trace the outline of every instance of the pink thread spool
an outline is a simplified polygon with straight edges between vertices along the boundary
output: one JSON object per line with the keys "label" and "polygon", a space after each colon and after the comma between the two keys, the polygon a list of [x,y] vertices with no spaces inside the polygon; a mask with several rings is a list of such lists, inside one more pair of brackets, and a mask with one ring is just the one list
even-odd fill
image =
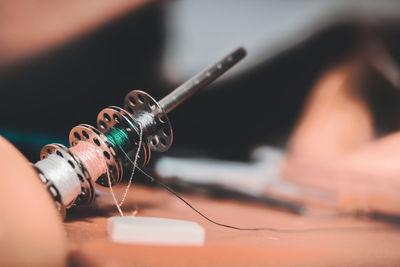
{"label": "pink thread spool", "polygon": [[123,216],[123,213],[117,200],[112,188],[111,183],[110,176],[107,165],[102,152],[100,148],[94,145],[89,142],[83,141],[79,141],[76,145],[70,148],[71,153],[73,153],[82,163],[88,172],[92,180],[95,181],[102,175],[106,173],[108,179],[110,191],[115,204],[121,216]]}
{"label": "pink thread spool", "polygon": [[70,148],[70,151],[80,160],[87,170],[92,180],[95,181],[99,177],[107,172],[107,167],[102,151],[95,145],[85,141],[80,141],[74,146]]}

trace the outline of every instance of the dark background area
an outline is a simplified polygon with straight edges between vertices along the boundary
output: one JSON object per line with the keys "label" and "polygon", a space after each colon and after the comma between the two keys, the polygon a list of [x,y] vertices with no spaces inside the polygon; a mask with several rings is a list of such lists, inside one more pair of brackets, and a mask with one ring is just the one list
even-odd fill
{"label": "dark background area", "polygon": [[[144,90],[159,100],[166,93],[165,88],[173,88],[178,85],[165,82],[160,75],[158,66],[163,50],[165,33],[163,8],[161,4],[152,4],[138,11],[134,11],[103,27],[44,55],[35,58],[10,70],[2,70],[0,78],[2,116],[0,123],[1,133],[15,144],[32,161],[37,160],[41,146],[50,141],[61,141],[66,143],[70,129],[80,123],[95,124],[97,115],[102,108],[112,105],[121,106],[126,93],[135,89]],[[170,116],[174,131],[174,145],[170,153],[185,151],[232,159],[246,159],[248,151],[259,144],[266,144],[284,147],[308,93],[319,75],[330,66],[356,50],[362,30],[356,22],[346,21],[331,26],[295,48],[283,53],[254,70],[220,84],[211,90],[203,91],[172,112]]]}

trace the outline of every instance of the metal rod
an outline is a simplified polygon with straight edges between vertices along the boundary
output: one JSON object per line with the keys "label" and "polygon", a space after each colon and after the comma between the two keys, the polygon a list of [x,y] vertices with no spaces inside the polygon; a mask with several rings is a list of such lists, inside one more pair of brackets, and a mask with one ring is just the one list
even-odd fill
{"label": "metal rod", "polygon": [[169,94],[159,101],[160,105],[162,106],[166,113],[170,112],[192,95],[202,88],[206,86],[216,79],[246,56],[246,52],[244,48],[239,48],[234,51],[213,65],[207,68],[190,79],[178,87]]}

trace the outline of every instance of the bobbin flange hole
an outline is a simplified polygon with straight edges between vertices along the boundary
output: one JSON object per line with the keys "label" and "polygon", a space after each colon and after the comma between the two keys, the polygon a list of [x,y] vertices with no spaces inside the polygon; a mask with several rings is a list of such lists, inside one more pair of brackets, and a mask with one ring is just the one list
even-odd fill
{"label": "bobbin flange hole", "polygon": [[[110,178],[112,185],[119,183],[123,174],[123,170],[122,167],[116,159],[116,154],[111,145],[107,140],[106,136],[94,127],[86,124],[82,124],[73,128],[70,133],[69,137],[70,145],[74,146],[80,141],[89,142],[100,148],[104,156],[105,161],[108,166],[112,166],[114,170],[112,173],[110,171]],[[108,182],[107,179],[97,179],[100,177],[93,177],[91,178],[101,185],[108,186]]]}
{"label": "bobbin flange hole", "polygon": [[[152,150],[159,152],[163,152],[167,150],[171,147],[173,140],[173,133],[171,125],[167,115],[159,103],[155,100],[147,93],[139,90],[133,90],[126,95],[124,102],[124,107],[127,111],[131,113],[134,119],[141,121],[143,112],[150,113],[153,119],[151,127],[147,127],[148,133],[147,131],[145,137],[150,146]],[[142,124],[148,126],[148,122]]]}
{"label": "bobbin flange hole", "polygon": [[[129,136],[129,140],[135,144],[137,147],[140,136],[139,135],[140,133],[139,128],[136,122],[130,113],[123,109],[119,107],[115,106],[111,106],[102,110],[98,115],[97,120],[97,124],[99,129],[102,133],[106,133],[113,127],[120,127],[126,131]],[[142,144],[139,155],[139,160],[138,164],[141,166],[145,166],[149,162],[151,154],[151,151],[148,143],[142,141]],[[107,117],[111,119],[108,122],[105,118]],[[121,158],[126,156],[122,153]]]}
{"label": "bobbin flange hole", "polygon": [[[81,203],[89,203],[93,201],[95,196],[94,191],[93,185],[88,172],[78,158],[66,147],[60,144],[48,144],[41,149],[41,158],[44,159],[53,154],[63,159],[73,170],[75,174],[81,185],[81,192],[78,197],[75,201],[79,201]],[[54,190],[49,186],[50,193],[52,193],[54,198]],[[74,204],[76,202],[72,202],[70,206]]]}

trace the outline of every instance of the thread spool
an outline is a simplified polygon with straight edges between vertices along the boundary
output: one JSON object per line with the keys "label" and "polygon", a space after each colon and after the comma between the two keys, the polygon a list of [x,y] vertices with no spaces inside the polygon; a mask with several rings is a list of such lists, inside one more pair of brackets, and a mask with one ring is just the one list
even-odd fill
{"label": "thread spool", "polygon": [[[130,161],[134,170],[139,157],[140,166],[144,166],[149,162],[151,149],[160,152],[166,151],[172,145],[172,129],[166,114],[177,106],[190,96],[213,81],[243,58],[246,53],[243,48],[239,48],[216,63],[193,77],[162,99],[159,103],[146,93],[141,91],[131,91],[124,100],[127,111],[121,108],[113,106],[107,108],[99,113],[97,121],[98,130],[92,126],[83,124],[75,127],[71,130],[69,139],[72,147],[80,141],[92,142],[99,147],[103,153],[102,157],[94,150],[93,154],[89,153],[83,154],[79,152],[81,146],[72,149],[73,153],[66,148],[58,144],[45,145],[41,152],[41,157],[44,161],[47,155],[57,150],[57,152],[64,151],[66,156],[64,162],[75,164],[75,173],[82,184],[80,195],[76,195],[76,199],[82,200],[86,203],[94,198],[94,191],[92,180],[97,178],[105,169],[108,179],[97,179],[96,183],[105,186],[111,186],[120,182],[124,174],[123,170]],[[92,158],[103,159],[106,163],[103,170],[101,165],[95,166]],[[41,175],[42,179],[47,186],[52,179],[47,175]],[[132,154],[136,150],[135,161],[131,160],[128,154]],[[75,204],[74,199],[69,203],[69,207]],[[57,196],[52,195],[57,202]],[[70,179],[66,175],[63,179]],[[109,131],[113,126],[118,126]],[[139,136],[140,142],[136,142]],[[108,131],[108,136],[104,135]],[[132,144],[131,140],[136,140]],[[132,170],[131,178],[134,172]],[[126,127],[124,129],[118,127]]]}
{"label": "thread spool", "polygon": [[88,172],[92,180],[96,180],[99,177],[107,172],[107,166],[101,149],[98,147],[88,142],[84,141],[80,141],[74,146],[70,148],[71,153],[73,153],[81,162],[84,166]]}
{"label": "thread spool", "polygon": [[81,187],[79,178],[74,170],[73,166],[69,162],[64,160],[62,154],[58,153],[59,154],[51,154],[46,158],[36,163],[35,165],[44,175],[50,179],[52,184],[57,188],[58,192],[50,192],[55,196],[59,193],[61,201],[63,205],[68,207],[75,199],[81,192]]}
{"label": "thread spool", "polygon": [[[69,136],[69,139],[71,147],[75,146],[78,142],[83,141],[88,142],[99,147],[101,150],[105,158],[104,159],[107,165],[111,178],[111,185],[118,184],[123,176],[123,169],[122,164],[119,159],[119,156],[105,135],[92,126],[84,124],[80,124],[72,129]],[[107,179],[104,179],[104,177],[100,177],[102,178],[92,181],[107,187],[109,185]]]}
{"label": "thread spool", "polygon": [[111,194],[114,202],[121,216],[123,216],[123,213],[117,200],[114,192],[111,185],[110,175],[109,170],[103,155],[102,151],[99,147],[92,144],[86,141],[80,141],[74,146],[70,148],[71,153],[73,153],[81,162],[87,170],[91,178],[95,180],[103,174],[107,174],[107,178]]}
{"label": "thread spool", "polygon": [[132,170],[131,175],[129,179],[128,184],[125,190],[122,198],[119,204],[120,207],[124,202],[128,193],[128,191],[131,185],[136,167],[137,167],[137,162],[142,144],[143,138],[143,130],[140,124],[138,124],[139,128],[139,139],[138,148],[135,155],[134,161],[131,160],[128,154],[127,154],[122,150],[124,153],[128,161],[129,161],[133,164],[132,166]]}
{"label": "thread spool", "polygon": [[108,140],[112,145],[115,151],[116,150],[122,150],[128,152],[132,150],[132,144],[129,138],[128,134],[125,129],[114,126],[116,127],[111,127],[108,131],[104,133]]}
{"label": "thread spool", "polygon": [[107,173],[108,182],[110,186],[110,190],[116,205],[121,215],[124,215],[120,208],[126,197],[133,178],[135,168],[137,164],[137,160],[142,142],[142,131],[140,126],[139,129],[139,141],[138,148],[136,151],[133,163],[126,151],[132,150],[133,148],[128,135],[125,129],[117,127],[111,127],[105,134],[105,135],[115,151],[121,151],[124,155],[132,164],[132,170],[127,187],[120,202],[118,203],[111,186],[109,171],[101,149],[89,142],[85,141],[80,141],[74,146],[69,149],[81,162],[87,170],[92,180],[96,180],[103,174]]}

